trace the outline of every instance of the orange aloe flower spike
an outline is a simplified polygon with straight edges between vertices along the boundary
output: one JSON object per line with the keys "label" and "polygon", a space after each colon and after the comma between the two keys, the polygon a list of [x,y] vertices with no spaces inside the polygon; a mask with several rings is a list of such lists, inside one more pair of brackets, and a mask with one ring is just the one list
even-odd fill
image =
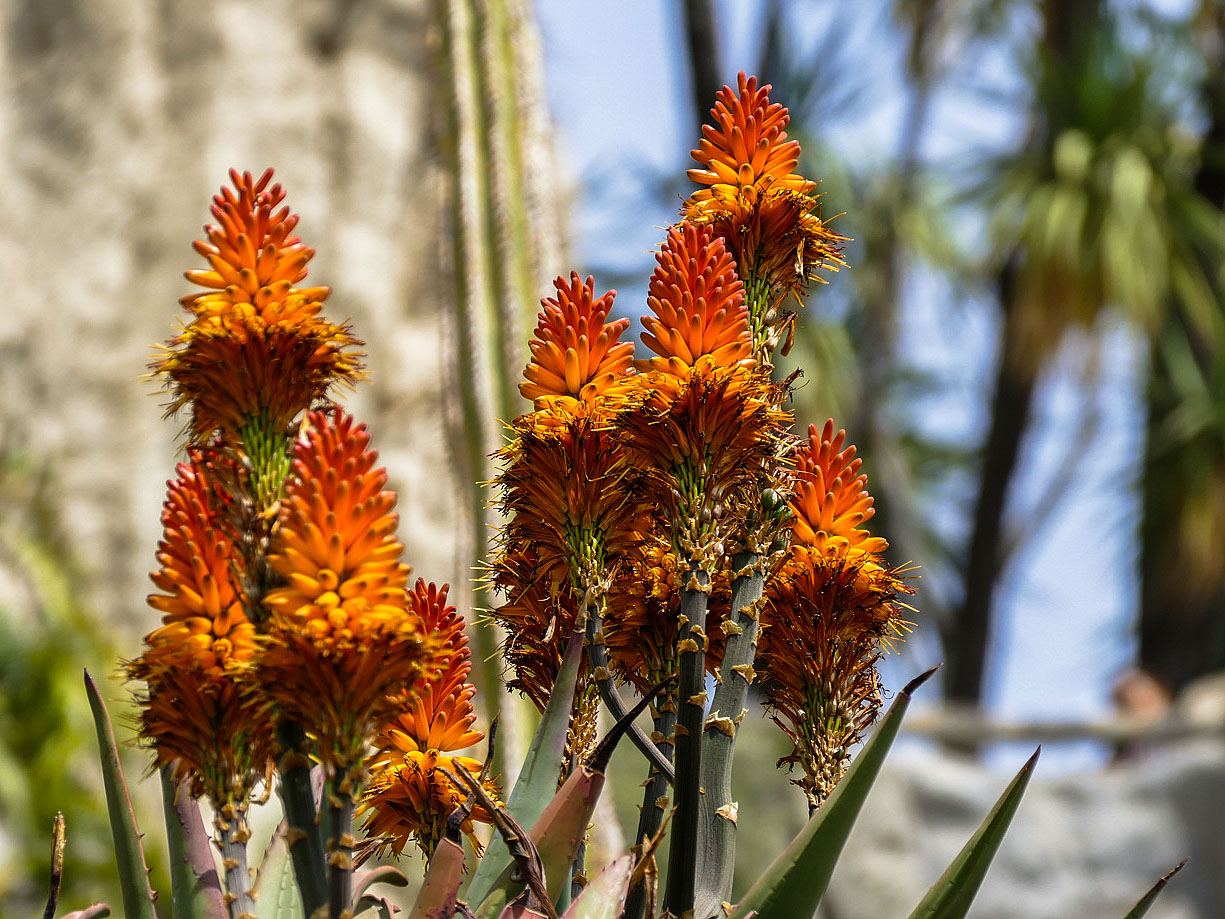
{"label": "orange aloe flower spike", "polygon": [[710,113],[714,124],[704,124],[698,149],[690,153],[699,166],[688,171],[689,178],[705,187],[691,195],[690,207],[698,211],[714,209],[722,210],[754,205],[759,192],[782,191],[808,194],[816,187],[815,183],[793,172],[798,163],[801,148],[797,141],[787,139],[786,128],[791,118],[786,107],[769,101],[770,84],[759,86],[756,77],[747,77],[742,71],[738,76],[736,91],[725,85],[716,95],[716,102]]}
{"label": "orange aloe flower spike", "polygon": [[437,642],[423,632],[420,617],[411,611],[406,588],[408,569],[399,559],[403,549],[396,537],[395,494],[386,489],[386,470],[377,468],[367,429],[337,408],[333,413],[313,412],[294,448],[293,467],[267,561],[286,584],[264,597],[271,616],[258,670],[262,690],[283,717],[296,719],[319,739],[321,757],[330,774],[357,768],[372,734],[421,691],[437,666]]}
{"label": "orange aloe flower spike", "polygon": [[629,326],[628,318],[605,322],[615,298],[615,290],[595,298],[593,277],[581,280],[577,272],[572,272],[569,281],[559,277],[554,281],[557,297],[542,299],[535,336],[529,344],[531,358],[524,372],[525,382],[520,383],[520,391],[525,398],[538,401],[546,397],[567,397],[589,401],[602,394],[612,381],[631,371],[633,343],[619,341],[620,336]]}
{"label": "orange aloe flower spike", "polygon": [[642,342],[658,356],[637,363],[640,371],[654,369],[682,376],[703,357],[717,366],[731,366],[751,361],[752,345],[742,283],[737,275],[735,262],[721,238],[714,237],[709,228],[684,223],[670,231],[656,258],[657,264],[650,282],[647,303],[654,315],[642,318]]}
{"label": "orange aloe flower spike", "polygon": [[796,485],[790,508],[794,511],[793,538],[798,544],[813,545],[832,541],[834,545],[879,554],[889,545],[884,538],[872,536],[862,527],[874,514],[873,500],[866,490],[867,476],[859,472],[862,461],[857,458],[855,446],[843,447],[846,431],[834,431],[834,422],[830,418],[820,432],[815,425],[809,425],[807,441],[795,451]]}

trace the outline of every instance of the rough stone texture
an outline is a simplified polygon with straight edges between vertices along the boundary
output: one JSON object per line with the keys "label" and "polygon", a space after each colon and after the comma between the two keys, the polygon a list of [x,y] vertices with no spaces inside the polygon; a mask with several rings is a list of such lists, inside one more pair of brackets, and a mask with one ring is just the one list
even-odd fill
{"label": "rough stone texture", "polygon": [[201,263],[189,246],[208,217],[207,206],[230,166],[257,171],[273,165],[301,219],[298,232],[317,252],[310,279],[334,288],[325,310],[330,319],[350,318],[367,347],[372,382],[344,402],[370,425],[400,498],[406,558],[426,578],[468,585],[473,548],[453,509],[465,500],[471,482],[453,474],[443,411],[455,388],[443,358],[454,287],[440,274],[447,237],[444,165],[438,138],[446,123],[438,90],[438,8],[427,0],[329,0],[195,3],[174,0],[16,0],[0,9],[0,143],[6,174],[0,185],[0,266],[7,293],[0,339],[0,455],[21,454],[54,474],[72,550],[86,569],[89,606],[130,633],[144,632],[154,620],[144,603],[165,481],[172,473],[178,425],[162,420],[155,385],[140,379],[153,343],[169,338],[180,318],[177,298],[191,290],[181,273]]}
{"label": "rough stone texture", "polygon": [[[1148,915],[1154,919],[1213,919],[1225,914],[1225,835],[1220,831],[1225,813],[1225,746],[1203,742],[1176,747],[1094,773],[1043,778],[1041,761],[1005,841],[971,909],[974,919],[1120,918],[1163,873],[1190,855],[1191,861],[1161,895]],[[896,757],[886,766],[849,841],[831,885],[825,919],[906,916],[961,848],[1007,784],[1008,774],[959,759],[933,753]]]}

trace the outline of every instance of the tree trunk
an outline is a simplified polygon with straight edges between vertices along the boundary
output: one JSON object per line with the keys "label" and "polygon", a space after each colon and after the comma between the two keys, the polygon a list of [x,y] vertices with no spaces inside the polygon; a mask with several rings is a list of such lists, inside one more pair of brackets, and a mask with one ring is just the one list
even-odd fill
{"label": "tree trunk", "polygon": [[[944,634],[948,668],[945,686],[949,699],[978,706],[982,699],[986,661],[997,582],[1006,562],[1003,538],[1006,502],[1024,432],[1028,427],[1035,380],[1049,350],[1037,352],[1031,336],[1023,334],[1025,303],[1019,295],[1019,253],[1014,253],[1002,271],[998,285],[1003,320],[989,434],[984,449],[974,521],[963,577],[963,597]],[[1075,62],[1088,48],[1101,8],[1100,0],[1046,0],[1042,4],[1042,80],[1076,72]],[[1031,143],[1049,147],[1065,125],[1051,123],[1050,112],[1035,111],[1030,130]]]}
{"label": "tree trunk", "polygon": [[728,81],[722,78],[718,49],[715,16],[711,0],[683,0],[684,23],[691,79],[691,100],[696,118],[694,137],[700,136],[700,125],[705,122],[714,103],[715,93]]}
{"label": "tree trunk", "polygon": [[999,284],[1000,298],[1005,313],[1001,331],[1000,348],[992,401],[990,428],[984,448],[973,526],[963,575],[964,593],[945,638],[947,669],[945,686],[948,699],[976,705],[981,701],[995,592],[1004,563],[1004,515],[1023,436],[1028,425],[1034,390],[1033,368],[1024,357],[1015,300],[1015,286],[1010,268],[1004,271]]}

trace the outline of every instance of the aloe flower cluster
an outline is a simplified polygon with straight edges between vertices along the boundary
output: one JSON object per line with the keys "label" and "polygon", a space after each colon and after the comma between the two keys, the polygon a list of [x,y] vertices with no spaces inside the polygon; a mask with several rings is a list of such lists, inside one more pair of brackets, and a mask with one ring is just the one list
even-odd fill
{"label": "aloe flower cluster", "polygon": [[[445,603],[448,588],[420,583],[410,591],[395,503],[366,427],[334,403],[334,393],[363,379],[360,345],[347,328],[321,316],[328,288],[300,286],[314,252],[293,234],[297,223],[270,171],[257,178],[236,172],[215,199],[205,239],[194,246],[209,268],[187,272],[187,279],[207,290],[182,299],[191,319],[152,365],[170,393],[169,414],[186,416],[187,458],[169,487],[152,606],[163,614],[163,625],[146,637],[144,652],[126,668],[141,689],[141,737],[187,795],[209,798],[216,816],[216,838],[226,869],[225,903],[234,916],[251,914],[254,906],[245,850],[247,805],[258,786],[272,788],[279,768],[299,874],[333,878],[302,889],[312,912],[327,898],[343,913],[354,863],[353,814],[359,803],[388,846],[398,853],[411,837],[429,849],[456,795],[436,767],[446,756],[477,743],[462,618]],[[313,797],[289,794],[292,776],[316,764],[326,782],[327,831],[319,834]],[[439,732],[436,722],[461,728]]]}
{"label": "aloe flower cluster", "polygon": [[[355,872],[368,857],[399,858],[412,842],[429,864],[411,919],[715,919],[801,919],[815,915],[839,852],[922,675],[900,691],[884,719],[877,659],[904,635],[908,570],[886,562],[860,457],[831,420],[795,434],[788,387],[771,373],[810,285],[841,266],[841,238],[822,221],[815,182],[798,174],[799,144],[787,137],[788,114],[753,77],[719,91],[688,175],[698,184],[661,240],[641,322],[644,352],[622,339],[631,321],[613,316],[614,296],[574,271],[543,299],[520,391],[532,408],[510,421],[492,498],[504,517],[486,576],[498,597],[489,617],[502,628],[507,685],[535,701],[542,715],[515,785],[506,791],[480,755],[469,636],[446,586],[409,579],[392,492],[367,428],[336,402],[339,394],[363,380],[362,355],[349,327],[323,318],[328,288],[303,286],[311,256],[272,176],[235,173],[213,202],[214,223],[194,248],[208,265],[186,275],[205,290],[183,298],[189,319],[152,365],[186,431],[183,458],[168,489],[149,605],[163,617],[125,671],[137,688],[140,739],[163,776],[177,918],[245,919],[274,914],[339,919],[394,910],[370,885],[408,880],[391,866]],[[807,826],[747,892],[732,889],[738,831],[753,824],[730,792],[736,741],[753,688],[792,746],[782,762],[811,812]],[[587,865],[585,839],[616,742],[627,734],[643,755],[644,793],[632,850],[604,865]],[[1032,758],[914,916],[963,917],[1030,777]],[[102,698],[89,680],[128,916],[154,919],[153,898]],[[258,888],[248,865],[248,807],[256,795],[278,793],[286,819],[260,864]],[[197,805],[210,802],[215,863]],[[616,723],[601,739],[596,725],[603,705]],[[73,915],[105,916],[101,905]]]}

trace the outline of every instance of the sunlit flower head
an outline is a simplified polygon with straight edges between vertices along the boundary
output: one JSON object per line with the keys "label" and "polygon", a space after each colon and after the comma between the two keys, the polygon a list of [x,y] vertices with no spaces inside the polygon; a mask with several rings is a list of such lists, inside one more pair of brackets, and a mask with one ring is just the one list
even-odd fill
{"label": "sunlit flower head", "polygon": [[861,527],[872,515],[872,502],[853,446],[844,446],[845,432],[834,432],[832,420],[821,431],[810,425],[808,439],[793,452],[796,480],[792,502],[792,545],[785,563],[767,583],[757,665],[765,677],[767,704],[795,746],[786,761],[800,763],[805,773],[800,783],[814,808],[828,796],[845,769],[850,752],[879,713],[881,698],[875,662],[908,629],[899,595],[912,592],[902,577],[907,570],[890,568],[881,554],[888,544]]}
{"label": "sunlit flower head", "polygon": [[160,592],[149,596],[148,603],[163,614],[162,626],[146,636],[144,654],[127,666],[128,675],[147,684],[141,700],[141,738],[154,747],[157,764],[171,765],[177,777],[190,776],[194,794],[208,794],[215,802],[244,799],[256,780],[263,775],[271,736],[266,720],[242,698],[235,682],[256,651],[254,627],[246,618],[231,567],[237,559],[225,514],[226,498],[213,481],[212,460],[193,448],[188,461],[178,465],[178,478],[170,483],[162,515],[163,537],[158,548],[159,569],[151,577]]}
{"label": "sunlit flower head", "polygon": [[[368,817],[363,827],[369,837],[383,837],[386,841],[384,848],[399,857],[409,841],[414,839],[427,860],[445,834],[448,817],[468,797],[446,777],[442,769],[456,773],[455,763],[461,764],[476,776],[482,770],[482,762],[471,757],[446,754],[434,748],[416,749],[397,748],[386,754],[386,764],[374,766],[366,797]],[[491,823],[490,815],[478,803],[461,827],[478,853],[483,849],[474,832],[475,822]],[[493,800],[500,801],[500,790],[492,780],[486,780],[485,787]],[[397,739],[407,741],[407,735],[397,735]]]}
{"label": "sunlit flower head", "polygon": [[[453,771],[456,759],[475,774],[481,771],[481,763],[473,758],[452,755],[481,741],[484,735],[473,728],[477,716],[471,701],[477,690],[466,681],[471,668],[471,656],[463,619],[447,601],[448,586],[437,587],[420,580],[409,594],[410,604],[421,620],[423,630],[434,637],[440,647],[441,673],[381,729],[374,743],[376,752],[368,762],[371,778],[361,811],[369,814],[365,827],[368,834],[387,838],[386,847],[399,856],[409,839],[414,839],[428,859],[442,835],[450,812],[467,796],[453,785],[440,769]],[[472,833],[474,821],[489,822],[490,816],[478,806],[462,827],[480,850]],[[492,781],[486,785],[496,801],[500,792]]]}
{"label": "sunlit flower head", "polygon": [[703,187],[692,195],[685,206],[690,215],[710,217],[732,211],[751,209],[764,194],[786,192],[808,195],[817,185],[794,172],[801,152],[799,142],[788,139],[786,129],[791,116],[784,106],[769,100],[770,84],[758,86],[756,77],[747,77],[742,71],[738,76],[736,91],[727,85],[716,93],[716,102],[710,113],[713,124],[703,124],[699,148],[690,153],[700,167],[688,170],[689,178]]}
{"label": "sunlit flower head", "polygon": [[529,343],[531,358],[524,372],[525,381],[519,384],[520,392],[539,408],[556,399],[566,404],[589,402],[601,396],[617,379],[632,371],[633,343],[618,340],[630,324],[628,318],[606,322],[615,297],[615,290],[595,298],[593,278],[581,279],[577,272],[572,272],[568,281],[560,276],[554,281],[557,297],[542,299],[535,336]]}
{"label": "sunlit flower head", "polygon": [[181,302],[197,314],[227,310],[230,304],[245,303],[266,307],[290,294],[314,302],[322,302],[331,293],[328,287],[298,288],[294,286],[307,277],[307,264],[316,254],[293,233],[300,218],[283,205],[285,194],[281,184],[272,184],[273,170],[268,168],[257,180],[250,172],[241,173],[231,168],[229,175],[233,188],[223,186],[214,199],[210,210],[217,224],[204,227],[207,239],[195,242],[192,248],[209,262],[209,269],[187,271],[186,276],[189,281],[207,289],[208,293],[187,295]]}
{"label": "sunlit flower head", "polygon": [[654,315],[643,317],[642,341],[656,356],[639,362],[639,369],[663,371],[678,377],[686,376],[693,366],[704,359],[713,366],[728,367],[751,361],[752,345],[742,284],[736,273],[735,263],[721,239],[714,237],[709,229],[686,223],[672,229],[656,258],[657,264],[650,282],[647,303]]}
{"label": "sunlit flower head", "polygon": [[282,434],[301,413],[324,401],[332,387],[352,384],[362,376],[360,345],[346,326],[329,323],[319,315],[328,287],[295,287],[306,275],[306,265],[314,253],[292,234],[298,218],[281,205],[285,194],[279,185],[270,185],[271,169],[258,179],[231,171],[234,189],[222,188],[211,209],[218,224],[206,227],[207,240],[195,243],[196,251],[209,261],[209,269],[186,272],[188,279],[206,288],[207,292],[182,298],[193,318],[152,366],[154,373],[163,377],[171,395],[167,413],[190,412],[189,432],[198,443],[219,433],[228,440],[241,440],[244,428],[254,421]]}
{"label": "sunlit flower head", "polygon": [[800,145],[787,137],[788,109],[769,100],[770,87],[741,72],[736,90],[726,86],[717,93],[710,124],[703,125],[700,146],[691,153],[699,166],[689,171],[689,177],[702,186],[686,200],[681,212],[686,221],[710,226],[716,236],[724,237],[745,284],[754,357],[767,365],[792,316],[781,307],[788,295],[799,297],[810,280],[823,280],[818,272],[841,267],[840,246],[846,239],[830,231],[821,219],[815,183],[793,171],[798,165]]}
{"label": "sunlit flower head", "polygon": [[293,465],[267,563],[286,584],[264,597],[270,613],[258,674],[263,693],[274,703],[279,716],[300,721],[318,740],[324,764],[331,770],[356,767],[372,734],[413,699],[437,670],[438,643],[425,633],[406,591],[408,568],[399,560],[403,549],[396,537],[395,494],[386,489],[386,471],[378,467],[367,429],[338,409],[331,413],[313,412],[294,446]]}
{"label": "sunlit flower head", "polygon": [[833,552],[857,551],[879,554],[889,545],[884,538],[871,535],[863,526],[874,514],[873,500],[866,490],[867,476],[859,472],[863,460],[856,457],[856,448],[852,445],[844,446],[846,434],[842,429],[836,432],[832,418],[820,429],[810,424],[807,440],[796,449],[792,456],[795,467],[794,493],[790,505],[793,512],[793,542]]}

